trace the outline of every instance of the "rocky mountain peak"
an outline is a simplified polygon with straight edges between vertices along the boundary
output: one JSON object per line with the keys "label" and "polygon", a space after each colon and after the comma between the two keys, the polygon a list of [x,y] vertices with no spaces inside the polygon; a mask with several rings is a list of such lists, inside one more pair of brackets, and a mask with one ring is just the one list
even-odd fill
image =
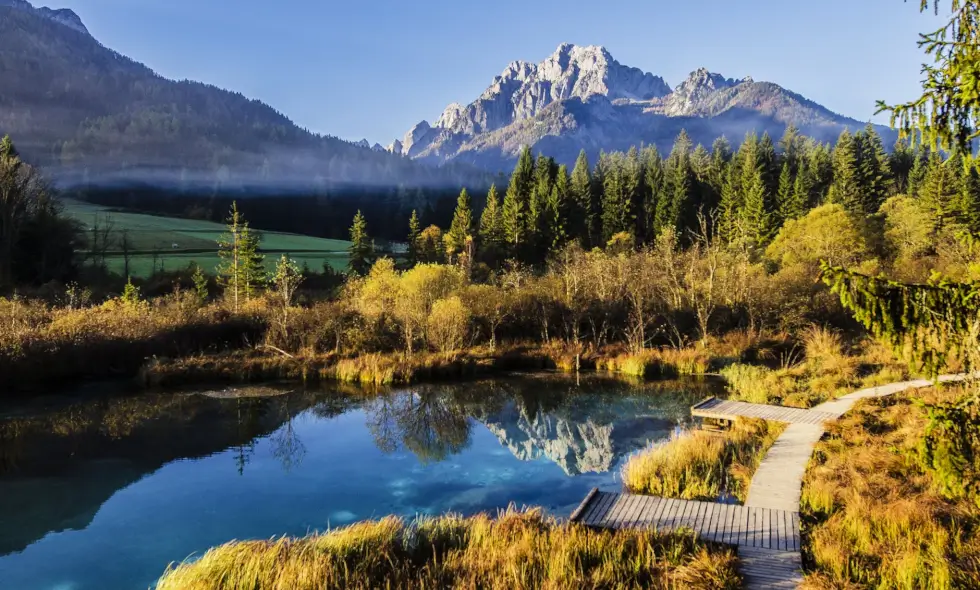
{"label": "rocky mountain peak", "polygon": [[21,10],[32,12],[50,20],[59,23],[84,34],[89,35],[89,32],[78,15],[73,11],[69,9],[51,9],[46,7],[36,8],[29,2],[25,0],[0,0],[0,6],[6,6]]}
{"label": "rocky mountain peak", "polygon": [[677,86],[674,91],[666,100],[664,106],[664,113],[670,116],[685,116],[693,114],[700,102],[716,91],[733,87],[744,82],[751,82],[750,78],[739,80],[727,78],[720,74],[711,72],[703,67],[691,72],[687,79]]}

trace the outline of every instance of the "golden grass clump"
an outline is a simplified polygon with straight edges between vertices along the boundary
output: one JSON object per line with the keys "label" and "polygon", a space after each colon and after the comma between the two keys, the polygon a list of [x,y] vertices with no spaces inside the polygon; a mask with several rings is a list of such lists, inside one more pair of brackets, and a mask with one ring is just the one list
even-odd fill
{"label": "golden grass clump", "polygon": [[725,492],[744,502],[749,483],[762,458],[784,429],[784,425],[758,420],[739,419],[728,432],[719,435],[700,430],[690,430],[676,436],[669,441],[632,455],[622,470],[625,488],[635,493],[694,500],[716,500]]}
{"label": "golden grass clump", "polygon": [[711,356],[706,350],[698,348],[688,348],[686,349],[646,349],[637,353],[627,353],[614,356],[607,356],[596,360],[596,366],[598,370],[641,378],[668,377],[680,375],[702,375],[708,372]]}
{"label": "golden grass clump", "polygon": [[596,531],[577,524],[564,524],[542,516],[540,510],[518,511],[510,509],[494,520],[483,514],[468,518],[450,515],[407,523],[397,518],[389,517],[307,537],[260,541],[234,542],[211,549],[198,560],[170,566],[158,583],[158,590],[211,590],[253,588],[271,590],[409,588],[540,588],[550,589],[583,588],[649,588],[734,589],[742,586],[734,553],[729,549],[705,545],[686,533],[663,534],[642,530]]}
{"label": "golden grass clump", "polygon": [[941,496],[930,475],[922,471],[916,459],[916,447],[922,439],[928,421],[924,410],[913,401],[913,395],[931,402],[959,399],[964,393],[958,386],[896,395],[889,398],[863,400],[855,410],[831,427],[828,437],[818,445],[803,485],[802,507],[807,541],[804,548],[816,568],[807,577],[807,588],[815,589],[862,587],[920,589],[980,588],[980,509],[968,500],[948,500]]}

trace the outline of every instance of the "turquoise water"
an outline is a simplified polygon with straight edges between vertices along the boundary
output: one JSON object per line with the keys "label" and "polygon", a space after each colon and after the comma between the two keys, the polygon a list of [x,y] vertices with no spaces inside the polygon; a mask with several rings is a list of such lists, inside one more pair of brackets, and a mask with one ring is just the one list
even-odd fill
{"label": "turquoise water", "polygon": [[0,588],[7,590],[91,590],[149,588],[170,562],[182,560],[228,540],[303,534],[389,514],[411,516],[452,511],[468,514],[505,508],[509,504],[540,506],[565,517],[592,487],[620,489],[619,473],[624,457],[643,446],[664,439],[690,418],[688,407],[716,388],[710,382],[682,381],[635,385],[595,378],[535,376],[393,390],[378,394],[348,389],[307,391],[276,388],[196,393],[86,393],[82,398],[37,400],[22,406],[0,408]]}

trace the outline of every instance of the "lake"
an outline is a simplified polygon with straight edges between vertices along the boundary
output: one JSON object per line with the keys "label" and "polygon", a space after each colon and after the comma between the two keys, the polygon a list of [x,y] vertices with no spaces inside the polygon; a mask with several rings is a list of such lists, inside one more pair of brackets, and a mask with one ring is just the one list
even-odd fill
{"label": "lake", "polygon": [[451,511],[468,514],[517,506],[538,506],[565,518],[592,487],[619,491],[621,465],[630,453],[661,440],[692,421],[688,407],[720,389],[716,381],[668,381],[634,384],[592,376],[534,375],[442,385],[427,385],[373,392],[335,385],[313,391],[287,385],[209,391],[124,394],[115,386],[91,386],[80,392],[0,405],[0,588],[20,590],[107,590],[151,587],[168,565],[230,540],[303,534],[390,514],[410,517]]}

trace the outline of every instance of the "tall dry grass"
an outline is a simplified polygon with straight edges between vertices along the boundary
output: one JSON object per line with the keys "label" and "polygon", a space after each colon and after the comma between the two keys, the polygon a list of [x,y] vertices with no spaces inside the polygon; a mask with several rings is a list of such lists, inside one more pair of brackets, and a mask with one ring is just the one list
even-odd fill
{"label": "tall dry grass", "polygon": [[614,356],[607,356],[598,358],[595,363],[598,370],[613,373],[618,373],[638,378],[671,377],[682,375],[702,375],[708,372],[710,363],[712,358],[710,352],[702,348],[696,348],[676,349],[667,348],[663,349],[647,349],[637,353],[627,353]]}
{"label": "tall dry grass", "polygon": [[126,302],[117,298],[96,306],[77,309],[52,307],[36,302],[0,300],[0,310],[6,321],[0,324],[0,391],[47,386],[85,378],[133,375],[149,358],[187,355],[239,348],[260,339],[265,330],[265,320],[260,314],[248,312],[233,314],[217,306],[200,306],[190,294],[180,293],[148,302]]}
{"label": "tall dry grass", "polygon": [[718,434],[697,430],[685,431],[666,442],[635,454],[625,464],[622,475],[625,487],[631,492],[635,493],[694,500],[716,500],[725,492],[744,502],[751,478],[765,454],[785,428],[783,425],[760,420],[739,419],[728,432]]}
{"label": "tall dry grass", "polygon": [[922,471],[916,459],[916,449],[924,435],[928,417],[912,396],[931,402],[958,400],[963,393],[960,388],[941,388],[864,401],[846,417],[832,425],[828,437],[818,444],[804,483],[802,505],[806,535],[804,549],[815,567],[807,577],[806,588],[821,589],[856,587],[927,589],[980,588],[980,508],[967,500],[952,501],[942,497],[930,475]]}
{"label": "tall dry grass", "polygon": [[687,534],[662,534],[642,530],[596,531],[577,524],[562,524],[542,516],[539,510],[519,512],[511,509],[494,520],[484,515],[467,518],[450,515],[407,523],[395,517],[358,524],[323,534],[266,541],[233,542],[210,550],[197,561],[169,567],[157,585],[158,590],[208,590],[258,588],[268,590],[411,588],[553,588],[656,588],[733,589],[742,587],[733,551],[705,545]]}

